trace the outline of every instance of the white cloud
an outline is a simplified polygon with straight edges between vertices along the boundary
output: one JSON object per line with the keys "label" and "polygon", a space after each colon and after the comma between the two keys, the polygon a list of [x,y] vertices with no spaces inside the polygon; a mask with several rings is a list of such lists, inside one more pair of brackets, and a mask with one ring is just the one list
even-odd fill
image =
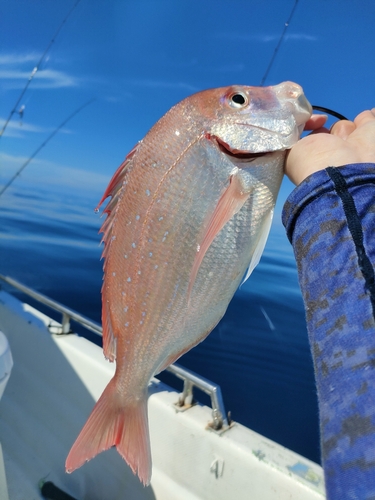
{"label": "white cloud", "polygon": [[311,41],[311,42],[319,40],[317,39],[319,38],[315,36],[302,33],[290,33],[292,34],[287,34],[285,35],[285,39],[296,40]]}
{"label": "white cloud", "polygon": [[[22,138],[25,137],[25,133],[42,133],[46,134],[52,132],[53,128],[51,127],[43,127],[36,125],[34,125],[28,122],[17,120],[17,115],[16,113],[12,120],[8,122],[6,129],[4,133],[4,137]],[[68,134],[72,133],[72,130],[65,128],[59,130],[59,132]],[[0,117],[0,129],[1,131],[5,123],[5,119]]]}
{"label": "white cloud", "polygon": [[[77,78],[70,75],[62,71],[50,69],[45,69],[43,70],[39,70],[35,75],[33,81],[33,88],[46,89],[66,87],[78,86],[79,82]],[[26,71],[10,69],[0,69],[0,79],[7,80],[9,82],[3,86],[9,89],[23,88],[31,74],[31,71]]]}
{"label": "white cloud", "polygon": [[148,79],[127,79],[127,84],[143,87],[153,88],[172,89],[181,89],[193,92],[199,91],[199,88],[188,83],[184,82],[177,82],[160,80]]}
{"label": "white cloud", "polygon": [[231,73],[243,71],[246,67],[247,66],[243,63],[232,63],[227,64],[223,64],[222,66],[218,67],[218,71],[221,72],[226,72]]}
{"label": "white cloud", "polygon": [[28,62],[34,63],[34,65],[36,65],[41,55],[34,52],[28,52],[30,53],[18,54],[15,53],[11,54],[0,54],[0,65],[15,65],[22,64]]}
{"label": "white cloud", "polygon": [[[40,59],[40,55],[32,52],[27,53],[13,54],[0,54],[0,77],[3,81],[3,88],[12,89],[23,88],[35,69],[36,65]],[[71,87],[79,85],[79,79],[61,70],[47,68],[38,70],[33,79],[33,88],[46,89],[52,89],[66,87]]]}
{"label": "white cloud", "polygon": [[[40,133],[48,131],[48,129],[27,123],[26,122],[10,121],[7,126],[5,134],[10,137],[23,137],[22,132],[27,132]],[[0,118],[0,130],[3,126],[5,124],[5,120],[2,118]]]}
{"label": "white cloud", "polygon": [[[229,40],[237,41],[254,42],[266,43],[273,42],[277,42],[280,38],[281,34],[272,34],[274,35],[266,34],[244,34],[232,32],[230,33],[222,33],[217,35],[217,38],[221,38]],[[285,40],[311,41],[312,42],[317,40],[318,38],[315,36],[303,33],[287,33],[285,36]]]}
{"label": "white cloud", "polygon": [[[98,193],[98,197],[102,193],[110,180],[110,176],[96,172],[88,171],[60,164],[59,163],[39,158],[34,158],[22,172],[22,181],[32,184],[54,185],[71,189],[77,189],[81,191],[84,184],[86,190],[92,190]],[[1,167],[0,178],[0,182],[4,183],[14,175],[17,171],[28,159],[28,157],[19,155],[12,155],[4,153],[0,153],[0,163]],[[14,182],[18,182],[17,178]]]}

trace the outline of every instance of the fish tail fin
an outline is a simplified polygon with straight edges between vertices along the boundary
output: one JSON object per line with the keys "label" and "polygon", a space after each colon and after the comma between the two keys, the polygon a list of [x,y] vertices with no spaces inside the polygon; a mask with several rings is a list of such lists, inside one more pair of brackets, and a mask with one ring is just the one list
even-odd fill
{"label": "fish tail fin", "polygon": [[144,485],[149,485],[151,478],[151,455],[147,411],[147,395],[138,400],[134,399],[124,407],[118,394],[113,378],[105,389],[72,447],[66,460],[66,472],[71,473],[101,452],[114,446],[130,467],[134,474],[138,474],[139,478]]}

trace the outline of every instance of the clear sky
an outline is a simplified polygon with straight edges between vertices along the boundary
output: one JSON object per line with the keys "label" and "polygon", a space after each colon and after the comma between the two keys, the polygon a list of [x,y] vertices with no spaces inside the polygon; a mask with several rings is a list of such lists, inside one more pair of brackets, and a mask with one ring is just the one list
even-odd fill
{"label": "clear sky", "polygon": [[[235,84],[259,85],[294,6],[294,0],[81,0],[63,27],[20,104],[25,106],[23,118],[15,114],[0,142],[0,182],[4,182],[67,116],[91,98],[96,100],[66,125],[39,154],[22,175],[24,181],[42,183],[58,179],[62,183],[103,191],[106,183],[129,150],[172,105],[193,92],[207,88]],[[351,118],[363,109],[375,106],[375,28],[375,1],[369,0],[299,0],[274,63],[265,83],[271,85],[288,79],[302,85],[309,100],[314,104],[330,107]],[[0,125],[7,118],[30,74],[64,18],[77,0],[2,0],[0,7]],[[284,185],[281,202],[292,187]]]}

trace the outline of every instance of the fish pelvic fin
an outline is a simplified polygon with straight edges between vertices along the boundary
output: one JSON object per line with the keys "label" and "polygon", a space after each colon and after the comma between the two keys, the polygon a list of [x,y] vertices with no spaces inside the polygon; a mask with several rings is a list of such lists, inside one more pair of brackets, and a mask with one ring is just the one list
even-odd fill
{"label": "fish pelvic fin", "polygon": [[150,483],[152,466],[147,411],[147,394],[142,398],[129,400],[125,407],[118,392],[113,378],[106,387],[71,449],[65,463],[66,472],[71,473],[101,452],[115,446],[117,450],[130,467],[134,474],[138,474],[139,479],[145,486]]}
{"label": "fish pelvic fin", "polygon": [[237,173],[238,169],[230,176],[229,185],[222,194],[206,226],[200,246],[199,244],[190,275],[188,290],[188,300],[190,300],[191,293],[201,264],[206,253],[216,236],[230,219],[240,210],[247,200],[250,194],[250,191],[245,192],[240,179]]}

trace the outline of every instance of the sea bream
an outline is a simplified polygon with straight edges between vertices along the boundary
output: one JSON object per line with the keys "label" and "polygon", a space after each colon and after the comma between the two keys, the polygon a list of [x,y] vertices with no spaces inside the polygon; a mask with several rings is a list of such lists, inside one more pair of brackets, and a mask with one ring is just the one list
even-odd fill
{"label": "sea bream", "polygon": [[112,197],[105,210],[107,217],[101,230],[104,234],[104,281],[102,291],[103,348],[105,357],[116,362],[115,374],[98,401],[72,448],[66,462],[66,471],[71,472],[102,451],[114,446],[144,484],[149,484],[151,476],[151,457],[147,410],[148,386],[150,379],[204,339],[219,322],[241,281],[247,278],[258,262],[265,245],[282,176],[286,150],[296,143],[312,110],[299,85],[290,81],[271,87],[233,86],[202,91],[183,100],[166,113],[128,155],[113,177],[99,204]]}

